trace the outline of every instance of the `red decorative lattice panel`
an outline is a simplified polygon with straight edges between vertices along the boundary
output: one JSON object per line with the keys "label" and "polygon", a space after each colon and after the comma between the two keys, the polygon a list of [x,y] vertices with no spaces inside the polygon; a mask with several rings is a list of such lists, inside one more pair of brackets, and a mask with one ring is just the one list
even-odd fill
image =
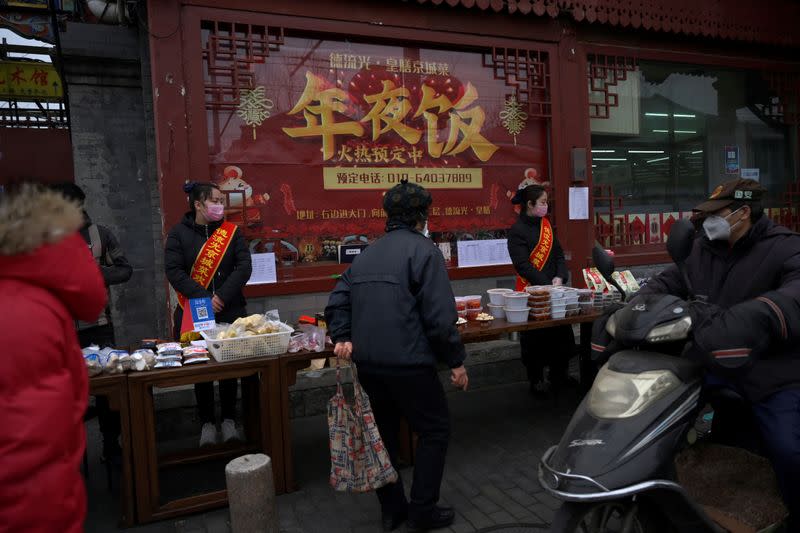
{"label": "red decorative lattice panel", "polygon": [[610,109],[619,105],[619,101],[615,89],[619,83],[627,80],[630,73],[637,70],[636,59],[622,56],[612,56],[589,54],[588,59],[587,71],[590,93],[589,114],[591,118],[607,119],[610,115]]}
{"label": "red decorative lattice panel", "polygon": [[485,67],[493,69],[495,79],[503,80],[507,86],[513,89],[513,94],[519,102],[526,105],[529,118],[548,118],[552,117],[551,92],[551,85],[548,52],[513,48],[493,48],[490,55],[485,55],[483,61]]}
{"label": "red decorative lattice panel", "polygon": [[202,47],[202,55],[204,72],[206,109],[233,109],[239,104],[239,90],[245,88],[251,88],[253,84],[252,65],[264,62],[271,52],[276,52],[284,42],[283,28],[275,28],[266,26],[213,21],[203,21],[201,25]]}

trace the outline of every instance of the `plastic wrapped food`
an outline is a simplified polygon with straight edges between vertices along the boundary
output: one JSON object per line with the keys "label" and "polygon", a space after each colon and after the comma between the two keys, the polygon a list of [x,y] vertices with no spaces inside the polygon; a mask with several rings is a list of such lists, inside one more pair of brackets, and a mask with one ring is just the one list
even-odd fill
{"label": "plastic wrapped food", "polygon": [[220,340],[266,334],[282,332],[282,328],[278,313],[275,309],[263,315],[256,314],[236,319],[231,325],[221,331],[216,337]]}
{"label": "plastic wrapped food", "polygon": [[182,363],[179,361],[161,361],[156,363],[154,367],[155,369],[168,368],[174,368],[181,367]]}
{"label": "plastic wrapped food", "polygon": [[92,351],[90,350],[84,349],[84,359],[86,364],[89,377],[93,377],[99,375],[104,371],[100,362],[99,355],[96,351]]}
{"label": "plastic wrapped food", "polygon": [[210,358],[206,355],[207,356],[198,355],[195,355],[188,357],[183,361],[183,365],[189,365],[205,363],[209,362]]}
{"label": "plastic wrapped food", "polygon": [[156,365],[155,355],[152,350],[146,349],[140,349],[131,354],[130,359],[132,362],[132,370],[137,371],[143,371],[152,369]]}

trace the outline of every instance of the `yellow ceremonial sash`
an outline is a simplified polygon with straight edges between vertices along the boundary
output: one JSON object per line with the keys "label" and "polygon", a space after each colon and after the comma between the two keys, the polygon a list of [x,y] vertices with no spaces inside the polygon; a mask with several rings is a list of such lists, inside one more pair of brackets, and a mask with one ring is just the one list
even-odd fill
{"label": "yellow ceremonial sash", "polygon": [[[234,224],[226,221],[218,228],[212,234],[203,245],[191,269],[190,277],[202,287],[207,289],[214,277],[238,227]],[[185,342],[199,338],[193,330],[192,314],[184,311],[181,324],[181,341]],[[185,311],[188,298],[178,292],[177,297],[179,306]]]}
{"label": "yellow ceremonial sash", "polygon": [[[552,248],[554,238],[551,224],[547,218],[542,217],[540,224],[540,233],[538,242],[531,252],[529,260],[533,267],[540,271],[543,269],[549,258]],[[522,291],[529,284],[528,280],[518,274],[516,278],[516,291]]]}

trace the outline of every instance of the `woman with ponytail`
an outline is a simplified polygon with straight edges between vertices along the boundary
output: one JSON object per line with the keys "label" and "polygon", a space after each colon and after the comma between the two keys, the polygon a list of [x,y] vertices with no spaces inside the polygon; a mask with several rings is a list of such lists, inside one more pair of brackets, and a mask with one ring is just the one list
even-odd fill
{"label": "woman with ponytail", "polygon": [[[249,249],[243,236],[236,226],[224,220],[224,195],[216,184],[191,182],[184,185],[184,190],[189,196],[189,210],[180,222],[169,231],[165,248],[165,267],[167,279],[177,294],[179,304],[175,310],[173,325],[174,337],[189,341],[193,336],[190,313],[184,311],[189,299],[208,297],[212,299],[212,306],[217,321],[231,323],[238,318],[247,316],[246,302],[242,291],[251,274],[251,261]],[[195,384],[195,393],[202,424],[200,446],[218,443],[216,424],[213,382]],[[238,439],[239,434],[234,423],[238,383],[236,379],[220,381],[221,417],[222,438],[225,442]]]}
{"label": "woman with ponytail", "polygon": [[[540,185],[530,185],[517,191],[511,203],[521,204],[520,216],[508,233],[508,251],[517,274],[516,290],[521,291],[528,285],[562,285],[567,281],[568,273],[562,248],[547,217],[548,211],[548,195],[546,189]],[[522,332],[520,338],[522,360],[527,370],[532,395],[540,397],[546,393],[550,384],[559,385],[566,380],[568,363],[575,351],[575,339],[570,325]],[[543,377],[545,364],[550,367],[549,382]]]}

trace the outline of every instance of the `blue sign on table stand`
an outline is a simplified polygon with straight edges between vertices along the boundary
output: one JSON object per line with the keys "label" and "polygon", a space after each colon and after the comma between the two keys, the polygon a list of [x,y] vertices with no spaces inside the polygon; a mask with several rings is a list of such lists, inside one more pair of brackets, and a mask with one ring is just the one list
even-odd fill
{"label": "blue sign on table stand", "polygon": [[190,307],[194,331],[201,331],[215,328],[216,326],[215,317],[212,305],[212,301],[210,297],[205,297],[203,298],[195,298],[189,300],[189,307]]}

